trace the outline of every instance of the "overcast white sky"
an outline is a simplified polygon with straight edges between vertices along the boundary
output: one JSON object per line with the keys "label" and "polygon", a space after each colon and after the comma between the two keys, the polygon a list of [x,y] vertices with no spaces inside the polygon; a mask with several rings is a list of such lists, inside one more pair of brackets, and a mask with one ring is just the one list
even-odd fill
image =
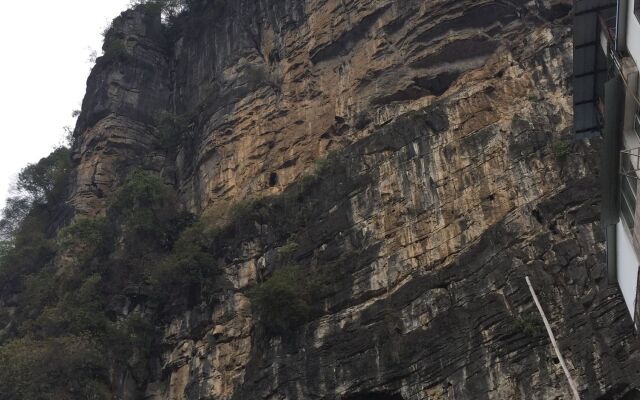
{"label": "overcast white sky", "polygon": [[101,33],[111,20],[127,7],[129,0],[39,0],[25,1],[20,0],[3,3],[2,13],[4,17],[0,26],[0,195],[0,210],[3,206],[10,186],[22,167],[47,155],[64,138],[63,126],[74,126],[75,122],[71,115],[72,111],[80,108],[90,68],[88,60],[92,49],[100,52],[102,41]]}

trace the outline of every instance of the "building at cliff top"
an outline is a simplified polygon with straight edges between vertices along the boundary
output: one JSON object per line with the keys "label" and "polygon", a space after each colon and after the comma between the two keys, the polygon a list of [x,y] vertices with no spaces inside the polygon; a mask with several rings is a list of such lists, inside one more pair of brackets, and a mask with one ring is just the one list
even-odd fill
{"label": "building at cliff top", "polygon": [[578,137],[602,136],[604,140],[601,158],[602,208],[602,219],[606,232],[608,270],[610,283],[617,280],[637,330],[640,313],[638,305],[638,273],[640,262],[640,205],[637,200],[640,174],[640,109],[637,66],[640,61],[640,0],[576,0],[574,11],[574,130]]}

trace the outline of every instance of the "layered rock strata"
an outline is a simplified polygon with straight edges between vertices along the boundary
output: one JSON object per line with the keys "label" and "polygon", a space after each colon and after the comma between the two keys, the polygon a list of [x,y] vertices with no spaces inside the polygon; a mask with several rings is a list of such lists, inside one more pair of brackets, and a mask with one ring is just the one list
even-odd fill
{"label": "layered rock strata", "polygon": [[[159,18],[140,9],[127,12],[114,22],[113,34],[126,45],[122,57],[100,60],[92,73],[76,132],[75,157],[78,164],[71,202],[79,213],[99,214],[128,172],[136,168],[155,170],[179,191],[183,205],[192,212],[224,214],[230,205],[251,197],[295,196],[298,206],[277,211],[283,221],[298,212],[306,217],[298,224],[265,224],[231,238],[221,259],[225,282],[213,303],[194,306],[164,318],[163,348],[150,382],[137,383],[148,399],[570,399],[570,390],[535,308],[524,279],[531,277],[583,399],[616,399],[629,394],[640,382],[638,343],[618,289],[607,284],[602,230],[598,220],[597,141],[572,142],[570,2],[564,1],[227,0],[209,2],[163,29]],[[315,274],[328,289],[322,301],[322,314],[287,337],[271,336],[252,313],[247,291],[280,266],[276,230],[298,239],[294,261]],[[161,115],[172,115],[180,138],[174,147],[163,145]],[[301,183],[314,169],[314,161],[330,156],[312,186]],[[122,398],[132,398],[135,391],[122,389]]]}

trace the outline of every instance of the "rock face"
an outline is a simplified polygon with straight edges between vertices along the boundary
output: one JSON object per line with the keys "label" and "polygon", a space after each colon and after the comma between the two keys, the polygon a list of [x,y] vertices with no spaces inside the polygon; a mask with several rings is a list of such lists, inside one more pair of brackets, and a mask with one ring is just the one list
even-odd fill
{"label": "rock face", "polygon": [[[226,0],[203,2],[191,13],[178,18],[170,30],[161,26],[160,17],[141,8],[126,12],[114,22],[112,34],[125,45],[118,55],[101,59],[92,73],[76,132],[74,156],[78,164],[71,204],[81,213],[98,214],[129,171],[136,168],[155,170],[179,191],[184,206],[195,213],[223,213],[236,201],[296,191],[298,203],[309,209],[307,223],[260,226],[255,235],[242,235],[224,257],[226,285],[213,304],[203,304],[165,318],[163,346],[152,381],[141,383],[147,399],[570,399],[570,390],[525,283],[525,276],[531,277],[583,399],[614,399],[629,396],[640,383],[640,354],[632,323],[617,289],[607,284],[602,231],[598,220],[597,141],[572,142],[570,5],[569,1],[373,0]],[[329,291],[323,300],[323,314],[284,338],[268,334],[252,313],[247,291],[279,266],[273,232],[280,229],[299,239],[295,261],[318,274]],[[175,147],[163,144],[160,120],[163,113],[172,115],[181,138]],[[330,169],[311,187],[298,184],[316,161],[329,155]],[[134,398],[126,383],[121,398]],[[282,221],[292,217],[292,210],[281,210]]]}
{"label": "rock face", "polygon": [[95,214],[104,209],[106,199],[133,168],[142,167],[156,171],[164,166],[165,154],[161,152],[157,129],[153,126],[158,116],[169,107],[170,84],[169,63],[166,57],[165,41],[162,24],[158,16],[137,12],[126,12],[113,21],[111,30],[105,37],[105,56],[99,59],[87,82],[87,90],[75,131],[74,158],[79,164],[73,186],[72,203],[80,213]]}

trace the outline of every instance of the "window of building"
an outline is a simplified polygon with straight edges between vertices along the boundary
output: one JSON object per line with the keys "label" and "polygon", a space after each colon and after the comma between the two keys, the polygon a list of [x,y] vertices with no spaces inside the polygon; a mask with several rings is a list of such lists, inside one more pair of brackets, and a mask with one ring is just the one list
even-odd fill
{"label": "window of building", "polygon": [[625,224],[631,233],[634,231],[634,227],[635,221],[634,217],[636,208],[638,179],[636,173],[638,169],[638,164],[640,154],[634,154],[633,150],[621,152],[621,171],[620,194],[620,214]]}
{"label": "window of building", "polygon": [[638,107],[636,107],[636,111],[634,116],[633,127],[635,132],[638,136],[640,139],[640,108]]}

